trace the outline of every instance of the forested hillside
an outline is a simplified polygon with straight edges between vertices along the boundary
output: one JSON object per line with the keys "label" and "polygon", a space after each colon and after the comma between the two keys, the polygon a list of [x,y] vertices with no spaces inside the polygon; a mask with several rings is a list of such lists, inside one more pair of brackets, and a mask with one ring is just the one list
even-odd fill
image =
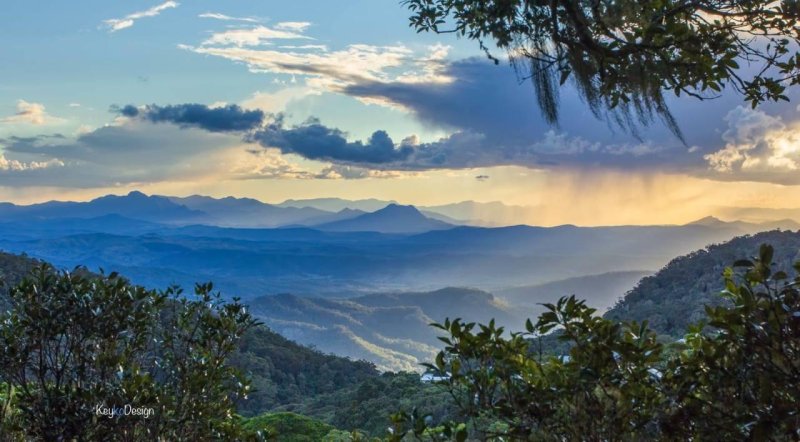
{"label": "forested hillside", "polygon": [[606,314],[607,319],[649,321],[650,327],[659,333],[675,338],[681,337],[686,333],[688,326],[705,318],[705,305],[718,305],[726,301],[720,295],[723,285],[722,273],[725,267],[731,266],[735,261],[757,255],[760,244],[771,244],[775,251],[774,259],[776,267],[789,271],[793,263],[800,260],[800,232],[781,231],[777,230],[739,237],[724,243],[716,244],[675,259],[654,275],[643,278],[629,293]]}
{"label": "forested hillside", "polygon": [[334,393],[339,390],[359,384],[365,380],[375,378],[379,375],[373,364],[363,361],[356,361],[328,354],[300,345],[281,336],[264,326],[257,326],[241,338],[238,352],[233,356],[232,363],[249,375],[252,380],[252,392],[247,399],[239,403],[239,412],[245,415],[252,415],[283,406],[295,405],[318,395]]}

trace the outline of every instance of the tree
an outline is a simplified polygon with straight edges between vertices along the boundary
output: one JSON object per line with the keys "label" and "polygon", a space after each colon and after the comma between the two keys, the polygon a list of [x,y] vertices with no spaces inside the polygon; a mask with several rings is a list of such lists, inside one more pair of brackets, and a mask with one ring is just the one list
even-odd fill
{"label": "tree", "polygon": [[85,271],[61,272],[43,264],[10,291],[11,309],[0,317],[0,381],[5,387],[1,434],[46,440],[204,440],[241,435],[233,415],[235,398],[247,393],[247,381],[227,363],[228,356],[235,350],[238,338],[255,323],[239,302],[223,303],[210,284],[197,285],[192,300],[175,288],[159,292],[132,285],[116,274],[94,276]]}
{"label": "tree", "polygon": [[[449,378],[445,383],[469,425],[469,431],[483,439],[516,440],[799,440],[800,432],[800,262],[793,265],[798,277],[773,268],[773,247],[762,244],[758,259],[738,261],[724,273],[728,304],[707,308],[709,321],[692,326],[683,343],[661,344],[646,324],[624,323],[596,316],[595,311],[573,297],[566,297],[548,306],[535,324],[528,320],[526,333],[505,334],[502,327],[447,320],[436,326],[447,333],[442,339],[446,346],[429,369]],[[439,429],[428,428],[425,418],[412,414],[398,417],[399,439],[411,435],[419,440],[465,440],[465,424],[447,424]],[[545,356],[538,345],[541,335],[558,329],[558,339],[570,343],[567,355]]]}
{"label": "tree", "polygon": [[[707,307],[708,325],[712,328],[710,333],[703,333],[701,327],[696,327],[686,337],[687,348],[669,363],[664,382],[666,393],[671,399],[664,422],[665,432],[678,438],[690,435],[700,440],[799,440],[800,434],[800,317],[800,276],[791,280],[786,272],[772,270],[773,248],[763,244],[756,260],[740,260],[734,265],[745,270],[738,273],[731,268],[726,269],[724,276],[726,288],[722,294],[732,301],[729,306]],[[794,264],[794,270],[800,274],[800,262]]]}
{"label": "tree", "polygon": [[724,89],[733,88],[754,106],[766,101],[787,99],[785,89],[800,82],[800,28],[798,22],[800,7],[797,0],[722,1],[718,0],[593,0],[589,1],[569,0],[405,0],[404,4],[413,12],[409,23],[419,32],[453,33],[477,41],[491,59],[498,61],[489,48],[489,41],[506,52],[523,78],[532,80],[544,117],[552,123],[558,120],[558,87],[571,78],[595,115],[599,116],[602,110],[612,110],[615,120],[624,128],[634,131],[637,123],[648,124],[657,115],[681,138],[681,133],[666,104],[665,92],[689,95],[702,100],[714,97]]}

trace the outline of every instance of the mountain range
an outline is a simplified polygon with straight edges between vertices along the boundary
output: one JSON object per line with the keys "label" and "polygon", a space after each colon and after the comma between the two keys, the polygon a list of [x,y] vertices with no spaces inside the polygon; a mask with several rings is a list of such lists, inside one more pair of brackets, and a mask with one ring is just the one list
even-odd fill
{"label": "mountain range", "polygon": [[677,257],[739,236],[777,228],[795,230],[800,226],[790,220],[765,223],[727,222],[708,217],[683,226],[542,227],[519,225],[493,228],[462,225],[436,219],[417,207],[392,204],[371,211],[334,205],[340,202],[325,200],[330,212],[321,208],[268,205],[252,199],[193,196],[184,198],[152,196],[136,192],[123,196],[106,196],[87,202],[51,202],[26,206],[0,204],[0,249],[45,260],[65,269],[84,264],[91,270],[119,271],[136,283],[155,288],[211,281],[226,295],[246,298],[267,324],[291,338],[327,351],[371,360],[388,369],[409,369],[432,354],[439,342],[427,324],[455,313],[471,321],[496,317],[513,328],[542,310],[540,304],[568,294],[577,294],[602,311],[614,306],[622,295]]}

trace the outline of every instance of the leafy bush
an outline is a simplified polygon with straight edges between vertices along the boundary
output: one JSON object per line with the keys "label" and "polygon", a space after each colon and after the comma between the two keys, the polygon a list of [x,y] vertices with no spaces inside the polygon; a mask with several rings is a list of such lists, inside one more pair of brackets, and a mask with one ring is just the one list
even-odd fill
{"label": "leafy bush", "polygon": [[[800,430],[800,275],[792,279],[786,272],[773,270],[774,249],[762,244],[758,259],[740,261],[724,272],[726,304],[707,308],[709,330],[701,323],[692,328],[683,343],[664,346],[645,323],[624,323],[596,316],[595,311],[571,296],[547,307],[536,323],[527,322],[527,332],[505,335],[502,327],[449,320],[436,326],[448,333],[445,348],[429,368],[450,379],[446,383],[469,426],[451,424],[432,430],[420,416],[406,415],[398,421],[393,440],[411,436],[427,440],[465,440],[468,430],[481,439],[550,440],[798,440]],[[567,355],[548,356],[536,351],[538,338],[557,328],[559,340],[571,343]],[[793,267],[800,274],[800,262]]]}
{"label": "leafy bush", "polygon": [[333,427],[320,421],[304,416],[288,412],[280,413],[269,413],[245,419],[243,425],[245,429],[253,432],[260,431],[270,440],[278,442],[311,442],[320,441],[334,429]]}
{"label": "leafy bush", "polygon": [[3,414],[2,433],[46,440],[149,440],[157,439],[203,440],[240,435],[237,423],[232,418],[235,398],[247,393],[247,380],[226,362],[240,338],[255,322],[238,301],[223,304],[220,294],[213,292],[211,284],[196,285],[194,298],[185,297],[177,287],[159,293],[136,286],[115,274],[95,276],[82,272],[60,272],[43,265],[9,291],[11,309],[0,317],[0,380],[7,386],[6,405],[15,411]]}

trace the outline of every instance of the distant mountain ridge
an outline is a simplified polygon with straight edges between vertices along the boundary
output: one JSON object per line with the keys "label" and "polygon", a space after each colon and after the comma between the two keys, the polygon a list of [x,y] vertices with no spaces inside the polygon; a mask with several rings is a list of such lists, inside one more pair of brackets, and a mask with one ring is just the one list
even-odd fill
{"label": "distant mountain ridge", "polygon": [[731,221],[724,221],[713,216],[708,216],[692,222],[685,225],[694,225],[711,227],[728,226],[735,226],[743,230],[752,230],[755,228],[766,231],[767,230],[781,229],[786,230],[796,230],[800,229],[800,223],[788,218],[784,219],[774,220],[759,222]]}
{"label": "distant mountain ridge", "polygon": [[227,197],[218,199],[206,196],[194,195],[187,197],[167,197],[170,201],[205,214],[200,221],[205,224],[229,227],[278,227],[286,225],[302,223],[307,220],[326,216],[331,214],[323,210],[307,207],[298,208],[292,207],[283,208],[264,203],[255,199]]}
{"label": "distant mountain ridge", "polygon": [[314,228],[325,231],[354,232],[363,231],[367,232],[371,231],[385,233],[421,233],[436,230],[442,230],[454,227],[453,225],[426,217],[415,206],[404,206],[396,204],[391,204],[377,211],[360,215],[352,218],[316,225]]}
{"label": "distant mountain ridge", "polygon": [[[507,205],[497,201],[487,202],[463,201],[461,202],[437,205],[421,206],[416,207],[426,216],[452,224],[462,224],[488,227],[505,226],[523,223],[535,217],[536,208],[524,206]],[[287,200],[276,205],[283,207],[310,207],[328,211],[347,209],[345,208],[372,212],[391,204],[400,204],[394,200],[365,199],[361,200],[350,200],[339,198],[317,198],[313,199]]]}
{"label": "distant mountain ridge", "polygon": [[172,224],[198,222],[206,215],[204,213],[173,202],[169,198],[155,195],[149,196],[137,191],[133,191],[124,196],[108,195],[85,202],[67,202],[53,201],[29,205],[21,205],[5,204],[0,207],[0,221],[27,221],[33,219],[77,218],[91,218],[109,215],[118,215],[139,220]]}
{"label": "distant mountain ridge", "polygon": [[[336,198],[321,198],[305,200],[287,200],[278,204],[270,204],[251,198],[224,197],[220,198],[198,195],[183,197],[148,195],[138,191],[133,191],[125,195],[106,195],[86,202],[52,201],[28,205],[18,205],[0,202],[0,223],[20,221],[63,219],[86,219],[115,215],[136,220],[173,226],[178,225],[203,224],[224,227],[252,228],[305,227],[322,227],[326,229],[346,229],[347,221],[394,206],[408,207],[394,201],[377,199],[351,200]],[[458,203],[429,206],[412,206],[425,218],[456,226],[497,227],[519,225],[536,218],[536,207],[506,205],[500,202],[463,201]],[[733,227],[744,233],[778,228],[794,230],[800,228],[800,209],[723,209],[718,211],[741,214],[745,221],[723,221],[713,215],[686,225],[696,225]],[[373,231],[393,232],[397,227],[381,228],[369,226]],[[405,229],[406,232],[419,233],[426,224],[420,223],[418,228]],[[433,230],[442,227],[437,223],[429,223]],[[342,221],[340,225],[328,225]],[[758,215],[761,219],[752,221]]]}
{"label": "distant mountain ridge", "polygon": [[108,195],[85,202],[67,202],[53,201],[29,205],[16,205],[9,203],[0,203],[0,224],[14,222],[28,222],[32,220],[81,219],[92,219],[112,216],[173,226],[200,224],[223,227],[250,228],[310,227],[331,231],[372,231],[388,233],[420,233],[425,231],[446,228],[447,222],[430,218],[411,206],[402,206],[377,200],[366,200],[365,206],[378,207],[372,211],[336,206],[336,201],[329,204],[331,211],[310,207],[295,207],[290,204],[272,205],[254,199],[229,197],[219,198],[197,195],[185,197],[149,196],[134,190],[126,195]]}

